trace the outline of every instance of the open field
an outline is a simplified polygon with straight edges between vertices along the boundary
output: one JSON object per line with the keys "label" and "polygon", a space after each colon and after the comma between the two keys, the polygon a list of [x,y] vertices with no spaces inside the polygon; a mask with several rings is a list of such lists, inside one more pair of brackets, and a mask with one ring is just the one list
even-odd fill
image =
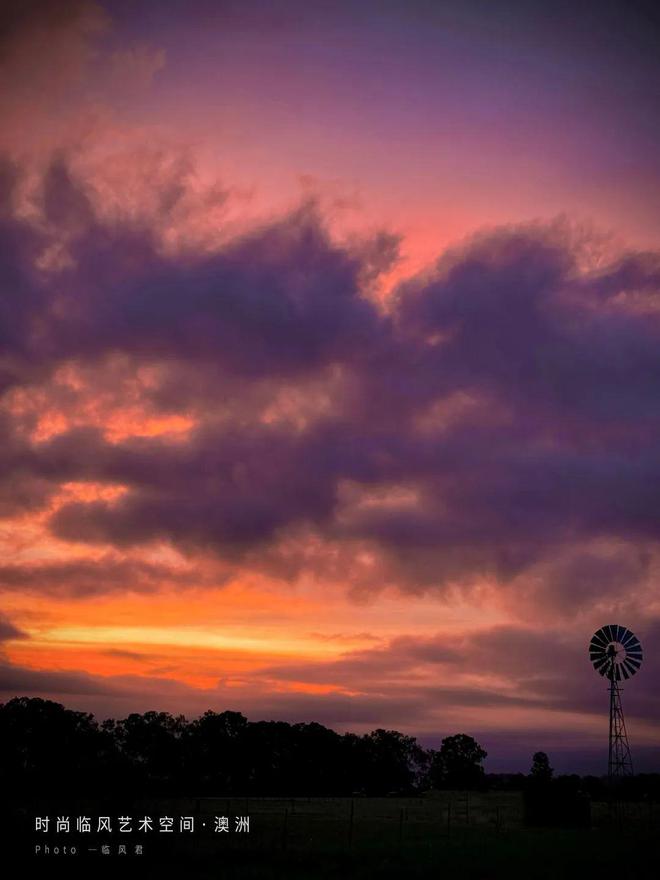
{"label": "open field", "polygon": [[[525,829],[521,793],[444,793],[432,798],[238,798],[152,799],[126,803],[41,800],[11,813],[14,845],[38,875],[51,876],[58,870],[69,876],[84,866],[86,876],[117,876],[117,872],[144,877],[254,878],[351,877],[426,877],[493,878],[500,877],[552,878],[581,877],[605,870],[615,860],[618,878],[656,878],[659,856],[660,805],[626,804],[617,813],[604,804],[594,804],[592,829]],[[152,816],[156,828],[150,833],[120,834],[115,820],[110,834],[35,834],[34,815],[63,816],[97,816]],[[77,856],[34,855],[34,845],[78,844]],[[158,821],[162,816],[174,819],[173,833],[159,833]],[[235,817],[250,816],[249,833],[235,831]],[[194,832],[179,831],[180,816],[193,816]],[[228,832],[214,832],[215,816],[229,818]],[[87,852],[88,846],[109,845],[109,855]],[[128,855],[118,855],[119,845],[128,845]],[[135,843],[142,843],[143,854],[133,854]]]}

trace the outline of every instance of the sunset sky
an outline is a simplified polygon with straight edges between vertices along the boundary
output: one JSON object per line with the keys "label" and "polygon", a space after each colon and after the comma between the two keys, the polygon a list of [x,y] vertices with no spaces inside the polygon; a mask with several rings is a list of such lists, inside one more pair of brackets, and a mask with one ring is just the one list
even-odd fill
{"label": "sunset sky", "polygon": [[545,749],[558,770],[606,771],[607,685],[588,663],[588,639],[603,624],[620,623],[635,631],[645,649],[644,665],[622,696],[637,770],[660,770],[660,116],[660,16],[651,2],[381,0],[376,2],[173,0],[166,3],[31,0],[2,6],[0,32],[0,699],[41,695],[106,718],[155,708],[193,716],[208,708],[239,710],[252,719],[315,720],[342,731],[393,727],[435,746],[449,733],[472,733],[489,752],[487,770],[528,770],[533,750]]}

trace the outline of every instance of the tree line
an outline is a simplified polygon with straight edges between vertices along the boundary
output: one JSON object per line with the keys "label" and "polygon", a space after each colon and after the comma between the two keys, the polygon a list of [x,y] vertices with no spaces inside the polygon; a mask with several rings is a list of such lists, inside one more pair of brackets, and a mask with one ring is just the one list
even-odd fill
{"label": "tree line", "polygon": [[[471,737],[463,733],[446,737],[438,750],[423,748],[414,737],[392,730],[378,729],[366,734],[338,733],[315,722],[250,721],[238,711],[207,712],[193,720],[163,712],[131,713],[124,719],[97,721],[92,714],[71,710],[58,703],[38,698],[17,697],[0,706],[0,791],[45,795],[62,793],[97,796],[99,792],[159,796],[331,796],[411,794],[433,788],[468,789],[517,786],[518,777],[494,777],[485,775],[483,763],[488,753]],[[530,778],[548,782],[553,775],[546,756],[537,752]]]}
{"label": "tree line", "polygon": [[38,698],[17,697],[0,706],[0,789],[42,792],[65,784],[68,791],[133,790],[142,794],[293,796],[408,793],[434,786],[477,786],[483,781],[485,752],[473,738],[462,734],[444,739],[440,750],[424,749],[415,738],[393,730],[378,729],[364,735],[340,734],[316,722],[291,724],[281,721],[250,721],[238,711],[210,711],[193,720],[163,712],[131,713],[124,719],[97,721],[92,714],[71,710],[55,702]]}

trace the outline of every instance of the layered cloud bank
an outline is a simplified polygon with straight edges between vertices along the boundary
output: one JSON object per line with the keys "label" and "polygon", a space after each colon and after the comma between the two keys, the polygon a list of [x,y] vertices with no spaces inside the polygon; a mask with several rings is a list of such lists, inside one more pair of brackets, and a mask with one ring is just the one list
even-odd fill
{"label": "layered cloud bank", "polygon": [[563,223],[506,228],[476,236],[420,276],[401,281],[385,300],[374,295],[377,279],[395,257],[395,241],[383,233],[370,242],[337,242],[312,204],[230,240],[214,251],[167,250],[151,228],[125,220],[102,221],[85,189],[57,159],[47,172],[33,204],[37,219],[25,219],[12,209],[16,173],[6,168],[2,240],[4,278],[3,401],[5,516],[52,506],[66,484],[93,486],[92,497],[61,499],[44,524],[57,539],[125,548],[163,540],[184,553],[202,552],[276,573],[330,575],[351,559],[341,578],[366,591],[390,582],[410,591],[476,585],[484,579],[567,612],[616,597],[623,579],[640,598],[656,560],[659,513],[655,485],[660,467],[657,445],[660,362],[659,255],[631,252],[585,267],[588,243]]}
{"label": "layered cloud bank", "polygon": [[[428,737],[466,727],[498,738],[514,730],[547,731],[556,745],[577,749],[597,738],[602,695],[585,658],[588,636],[603,623],[619,619],[652,646],[658,629],[660,362],[660,251],[624,246],[569,218],[484,226],[413,271],[404,254],[410,243],[392,221],[349,230],[321,185],[287,209],[241,212],[248,199],[234,180],[207,179],[192,152],[155,141],[118,101],[127,75],[146,91],[167,60],[156,44],[135,38],[121,51],[101,39],[113,28],[109,16],[94,4],[71,3],[58,8],[34,4],[5,20],[0,31],[0,65],[13,87],[2,109],[12,124],[0,138],[5,157],[0,164],[0,585],[6,614],[0,620],[4,648],[0,694],[41,693],[111,714],[156,705],[191,712],[226,704],[248,712],[345,726],[410,725]],[[652,690],[653,651],[630,696],[641,742],[657,741],[658,705]],[[29,113],[26,101],[45,96]]]}

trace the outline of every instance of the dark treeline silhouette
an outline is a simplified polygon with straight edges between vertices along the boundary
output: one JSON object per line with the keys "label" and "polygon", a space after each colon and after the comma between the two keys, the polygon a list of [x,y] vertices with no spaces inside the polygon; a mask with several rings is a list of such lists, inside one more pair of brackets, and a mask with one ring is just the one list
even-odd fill
{"label": "dark treeline silhouette", "polygon": [[[193,720],[163,712],[132,713],[123,719],[97,722],[92,714],[70,710],[58,703],[37,698],[17,697],[0,706],[0,790],[8,794],[50,796],[65,791],[72,795],[131,794],[138,796],[330,796],[412,794],[433,789],[525,789],[531,819],[545,817],[546,805],[557,800],[604,797],[604,781],[594,777],[563,776],[555,779],[546,754],[535,753],[530,775],[514,774],[486,775],[482,766],[487,754],[473,738],[462,733],[443,739],[440,750],[424,749],[414,738],[393,730],[378,729],[365,735],[340,734],[315,722],[291,724],[279,721],[248,721],[239,711],[208,712]],[[660,775],[635,776],[621,789],[625,797],[659,799]]]}
{"label": "dark treeline silhouette", "polygon": [[607,801],[613,798],[617,801],[639,801],[656,802],[660,800],[660,774],[640,774],[619,779],[610,787],[606,777],[585,776],[581,777],[576,774],[562,775],[555,778],[548,756],[545,752],[536,752],[533,756],[531,769],[528,777],[522,777],[526,824],[540,826],[588,827],[591,822],[590,801]]}
{"label": "dark treeline silhouette", "polygon": [[486,754],[472,738],[463,734],[445,739],[438,751],[421,747],[414,738],[393,730],[378,729],[365,735],[339,734],[315,722],[291,724],[279,721],[250,721],[236,711],[208,712],[193,720],[163,712],[132,713],[123,719],[97,722],[91,714],[70,710],[58,703],[37,698],[17,697],[0,706],[0,790],[39,794],[61,791],[83,794],[127,792],[143,795],[192,795],[319,796],[408,794],[434,786],[475,787],[483,783],[484,773],[481,763]]}

